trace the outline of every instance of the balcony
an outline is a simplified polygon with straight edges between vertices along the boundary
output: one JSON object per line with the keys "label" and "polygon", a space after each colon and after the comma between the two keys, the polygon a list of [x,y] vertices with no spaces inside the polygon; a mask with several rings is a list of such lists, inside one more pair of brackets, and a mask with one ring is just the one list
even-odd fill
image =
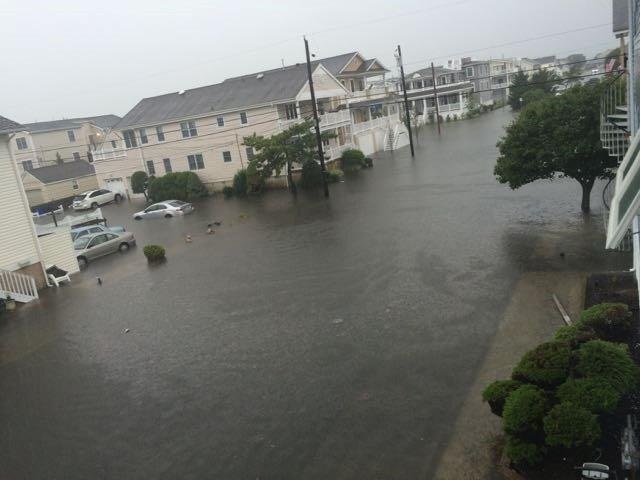
{"label": "balcony", "polygon": [[[319,115],[320,129],[324,130],[350,124],[351,122],[351,118],[349,110],[342,110],[337,112],[331,112]],[[279,119],[278,123],[280,130],[285,130],[296,124],[303,122],[304,118],[297,118],[293,119]],[[308,119],[312,119],[311,113]]]}
{"label": "balcony", "polygon": [[384,97],[393,92],[393,88],[388,86],[375,86],[373,87],[363,89],[365,90],[351,92],[351,97],[355,100],[370,99],[374,99],[380,97]]}
{"label": "balcony", "polygon": [[127,157],[127,153],[126,149],[122,149],[116,148],[117,149],[110,148],[94,151],[92,152],[93,160],[94,162],[107,161],[122,160]]}
{"label": "balcony", "polygon": [[357,123],[352,124],[352,133],[355,134],[359,133],[376,128],[388,128],[391,117],[382,117],[376,118],[368,121]]}

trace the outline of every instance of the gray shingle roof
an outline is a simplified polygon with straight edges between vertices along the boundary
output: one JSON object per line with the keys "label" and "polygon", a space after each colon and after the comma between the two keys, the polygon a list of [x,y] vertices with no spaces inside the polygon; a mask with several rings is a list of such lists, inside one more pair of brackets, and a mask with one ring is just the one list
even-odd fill
{"label": "gray shingle roof", "polygon": [[629,5],[628,0],[613,0],[612,5],[612,25],[613,23],[612,31],[615,33],[621,32],[629,30]]}
{"label": "gray shingle roof", "polygon": [[83,117],[50,121],[30,123],[23,125],[31,132],[42,132],[80,128],[82,122],[91,122],[103,129],[113,127],[121,118],[112,114],[107,115],[103,115],[91,117]]}
{"label": "gray shingle roof", "polygon": [[14,121],[0,115],[0,134],[7,133],[11,133],[16,131],[25,130],[24,126]]}
{"label": "gray shingle roof", "polygon": [[[305,84],[307,80],[306,64],[303,63],[226,79],[222,83],[186,90],[181,94],[176,92],[143,99],[128,112],[115,127],[121,129],[137,126],[158,124],[226,110],[235,110],[252,106],[293,100]],[[314,69],[320,64],[335,77],[357,52],[344,54],[315,61],[311,63]],[[366,62],[374,62],[374,58]]]}
{"label": "gray shingle roof", "polygon": [[54,183],[60,181],[87,176],[95,174],[95,169],[93,165],[83,160],[75,161],[32,169],[27,172],[40,181],[45,184]]}

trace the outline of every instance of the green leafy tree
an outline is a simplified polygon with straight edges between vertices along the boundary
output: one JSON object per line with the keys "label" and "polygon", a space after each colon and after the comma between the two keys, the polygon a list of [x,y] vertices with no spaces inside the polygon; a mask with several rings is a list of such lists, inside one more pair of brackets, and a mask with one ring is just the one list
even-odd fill
{"label": "green leafy tree", "polygon": [[151,199],[156,202],[172,199],[189,201],[206,196],[208,193],[202,182],[194,172],[186,171],[188,172],[178,172],[168,173],[149,182],[148,190],[148,194]]}
{"label": "green leafy tree", "polygon": [[612,413],[615,409],[618,403],[620,395],[612,386],[593,378],[584,378],[582,379],[570,379],[558,387],[556,394],[561,402],[568,402],[578,407],[584,408],[589,411],[596,414],[605,413]]}
{"label": "green leafy tree", "polygon": [[509,94],[507,102],[510,107],[514,110],[519,110],[523,105],[523,95],[528,89],[529,78],[527,74],[520,69],[512,78],[512,82],[509,90]]}
{"label": "green leafy tree", "polygon": [[541,462],[546,452],[545,447],[536,443],[524,440],[514,435],[507,435],[507,440],[505,446],[505,454],[510,458],[513,463],[520,465],[535,465]]}
{"label": "green leafy tree", "polygon": [[136,194],[140,194],[140,193],[144,194],[146,199],[148,199],[147,192],[147,188],[148,176],[145,171],[137,171],[132,174],[131,178],[131,182],[132,192]]}
{"label": "green leafy tree", "polygon": [[301,178],[300,179],[300,184],[303,189],[313,189],[322,186],[322,172],[321,167],[317,161],[311,159],[304,162],[302,166]]}
{"label": "green leafy tree", "polygon": [[366,158],[362,151],[355,149],[348,149],[343,152],[341,159],[342,166],[345,171],[354,171],[366,166]]}
{"label": "green leafy tree", "polygon": [[621,394],[631,391],[638,384],[638,368],[631,358],[626,346],[600,340],[592,340],[582,345],[578,351],[576,370],[582,377],[593,378],[610,385]]}
{"label": "green leafy tree", "polygon": [[548,446],[559,446],[568,448],[572,448],[584,446],[589,446],[596,442],[600,437],[600,426],[596,415],[583,408],[568,402],[562,402],[551,409],[544,419],[544,424],[545,440]]}
{"label": "green leafy tree", "polygon": [[500,154],[493,172],[500,183],[507,183],[513,190],[537,180],[567,177],[572,178],[579,182],[582,188],[581,208],[585,212],[590,211],[590,193],[597,178],[610,178],[617,162],[601,147],[599,125],[601,86],[597,85],[573,86],[560,96],[551,96],[528,105],[514,122],[506,128],[506,134],[498,143]]}
{"label": "green leafy tree", "polygon": [[548,403],[543,390],[533,385],[523,385],[510,394],[506,400],[503,411],[504,428],[507,433],[512,434],[522,434],[526,432],[534,432],[542,429],[542,421],[548,409]]}
{"label": "green leafy tree", "polygon": [[579,76],[583,72],[586,59],[585,55],[581,54],[571,54],[566,58],[566,62],[569,68],[567,72],[565,72],[564,76],[569,78]]}
{"label": "green leafy tree", "polygon": [[233,182],[233,193],[238,196],[243,196],[247,194],[248,190],[248,175],[246,169],[241,169],[234,175]]}
{"label": "green leafy tree", "polygon": [[582,312],[578,323],[581,328],[590,328],[594,330],[597,336],[601,339],[609,341],[625,341],[631,332],[632,326],[632,314],[626,304],[618,303],[604,303],[593,306]]}
{"label": "green leafy tree", "polygon": [[486,387],[482,394],[483,401],[488,402],[492,412],[496,415],[501,416],[504,408],[504,405],[508,396],[522,385],[520,382],[513,380],[497,380]]}
{"label": "green leafy tree", "polygon": [[[275,175],[279,176],[285,168],[292,192],[296,191],[292,176],[292,169],[294,165],[303,165],[306,160],[320,160],[318,154],[315,134],[312,130],[312,123],[307,121],[292,126],[284,131],[269,137],[254,135],[244,138],[243,143],[249,147],[253,147],[256,152],[254,158],[250,161],[248,169],[265,179]],[[322,139],[328,139],[336,136],[325,132]]]}

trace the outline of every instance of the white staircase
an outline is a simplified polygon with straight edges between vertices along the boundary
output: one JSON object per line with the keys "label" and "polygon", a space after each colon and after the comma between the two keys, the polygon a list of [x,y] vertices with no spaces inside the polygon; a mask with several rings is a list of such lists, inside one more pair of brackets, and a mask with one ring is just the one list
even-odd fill
{"label": "white staircase", "polygon": [[0,270],[0,298],[5,298],[9,297],[18,302],[27,303],[38,298],[38,293],[35,280],[32,276],[4,270]]}
{"label": "white staircase", "polygon": [[396,125],[394,129],[388,128],[385,135],[384,144],[384,150],[387,151],[395,150],[397,146],[399,135],[399,125]]}

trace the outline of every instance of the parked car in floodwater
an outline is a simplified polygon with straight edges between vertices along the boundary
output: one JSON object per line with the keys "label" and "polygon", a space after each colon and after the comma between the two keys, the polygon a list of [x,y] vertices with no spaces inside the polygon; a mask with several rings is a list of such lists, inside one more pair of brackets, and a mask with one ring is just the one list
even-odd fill
{"label": "parked car in floodwater", "polygon": [[78,262],[81,268],[86,266],[90,261],[103,256],[120,251],[127,251],[130,247],[135,246],[136,242],[134,235],[130,232],[114,233],[116,232],[104,232],[80,237],[74,243],[74,247]]}
{"label": "parked car in floodwater", "polygon": [[122,194],[105,189],[98,189],[100,190],[87,191],[76,196],[73,200],[72,206],[74,210],[96,209],[101,205],[122,200]]}
{"label": "parked car in floodwater", "polygon": [[194,211],[194,206],[190,203],[185,202],[178,200],[167,200],[167,201],[156,203],[133,215],[134,220],[140,220],[144,218],[158,218],[162,217],[167,218],[171,218],[175,216],[187,214]]}
{"label": "parked car in floodwater", "polygon": [[121,233],[126,230],[124,226],[113,226],[109,227],[99,224],[95,224],[97,225],[92,225],[75,228],[71,230],[72,240],[73,242],[79,238],[84,236],[91,235],[104,232]]}

